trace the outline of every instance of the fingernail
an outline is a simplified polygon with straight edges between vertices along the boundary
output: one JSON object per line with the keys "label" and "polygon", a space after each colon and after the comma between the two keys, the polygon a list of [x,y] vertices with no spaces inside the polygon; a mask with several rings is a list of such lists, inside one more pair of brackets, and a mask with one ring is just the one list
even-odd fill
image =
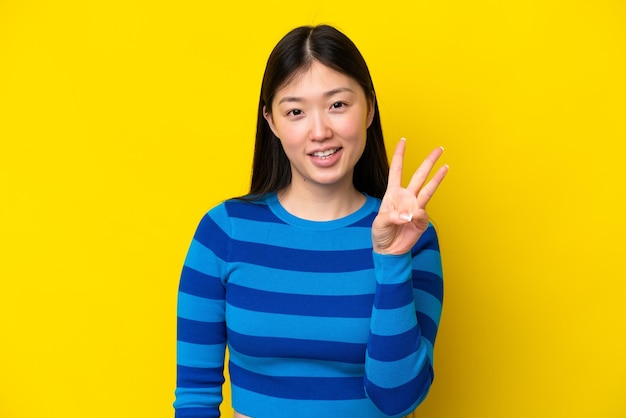
{"label": "fingernail", "polygon": [[443,146],[440,146],[440,148],[443,152],[445,150]]}
{"label": "fingernail", "polygon": [[401,213],[399,216],[400,219],[406,221],[407,223],[412,221],[412,219],[413,215],[410,213]]}
{"label": "fingernail", "polygon": [[406,138],[405,137],[401,137],[400,140],[402,141],[406,141]]}

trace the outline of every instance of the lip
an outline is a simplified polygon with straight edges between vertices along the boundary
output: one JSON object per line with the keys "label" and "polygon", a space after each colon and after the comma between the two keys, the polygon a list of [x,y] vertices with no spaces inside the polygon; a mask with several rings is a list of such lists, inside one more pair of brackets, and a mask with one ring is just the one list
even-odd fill
{"label": "lip", "polygon": [[[326,148],[316,150],[308,154],[312,162],[315,166],[323,168],[328,167],[334,165],[341,156],[343,151],[343,147],[324,147]],[[325,157],[319,157],[314,155],[313,153],[324,152],[329,150],[337,150],[332,154]]]}
{"label": "lip", "polygon": [[325,152],[329,150],[336,150],[336,152],[335,153],[340,151],[343,147],[339,146],[330,146],[328,147],[320,148],[309,152],[308,155],[312,157],[315,157],[314,153],[321,153]]}

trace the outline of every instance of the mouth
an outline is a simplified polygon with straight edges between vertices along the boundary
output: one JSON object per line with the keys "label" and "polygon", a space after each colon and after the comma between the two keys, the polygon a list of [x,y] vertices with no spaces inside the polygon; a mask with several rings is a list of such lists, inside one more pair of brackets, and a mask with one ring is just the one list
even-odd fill
{"label": "mouth", "polygon": [[317,158],[321,158],[323,159],[328,158],[336,153],[342,149],[341,147],[336,147],[338,148],[331,148],[323,151],[319,151],[311,153],[310,155],[315,157]]}

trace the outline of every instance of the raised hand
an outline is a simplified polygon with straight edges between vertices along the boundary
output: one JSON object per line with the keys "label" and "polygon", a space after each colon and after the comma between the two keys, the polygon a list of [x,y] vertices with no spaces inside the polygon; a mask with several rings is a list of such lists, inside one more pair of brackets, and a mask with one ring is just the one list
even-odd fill
{"label": "raised hand", "polygon": [[429,182],[425,183],[436,162],[443,152],[443,148],[437,148],[431,152],[413,175],[408,186],[403,189],[401,183],[402,179],[403,161],[406,144],[404,137],[397,145],[393,155],[390,167],[387,189],[383,198],[379,212],[372,225],[372,239],[374,252],[385,254],[403,254],[409,251],[428,227],[429,221],[425,208],[427,204],[446,175],[448,170],[448,165],[440,167]]}

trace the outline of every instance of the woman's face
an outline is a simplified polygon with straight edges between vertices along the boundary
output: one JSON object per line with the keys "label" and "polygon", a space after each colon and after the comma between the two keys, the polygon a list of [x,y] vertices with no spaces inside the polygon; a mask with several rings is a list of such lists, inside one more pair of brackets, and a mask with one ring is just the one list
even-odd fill
{"label": "woman's face", "polygon": [[265,110],[265,117],[274,133],[280,140],[291,165],[292,177],[291,187],[305,184],[309,186],[338,187],[352,185],[352,176],[354,167],[364,151],[366,140],[366,132],[373,119],[374,110],[372,101],[366,97],[362,87],[352,78],[314,61],[310,68],[277,91],[270,109]]}

